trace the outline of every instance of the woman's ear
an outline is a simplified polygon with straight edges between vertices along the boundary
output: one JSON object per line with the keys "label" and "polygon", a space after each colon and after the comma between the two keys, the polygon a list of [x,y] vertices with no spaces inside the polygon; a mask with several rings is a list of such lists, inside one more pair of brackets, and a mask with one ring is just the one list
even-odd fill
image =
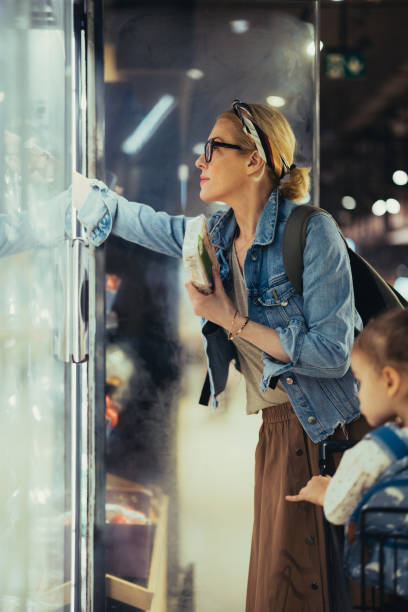
{"label": "woman's ear", "polygon": [[253,151],[252,151],[248,160],[247,166],[248,170],[248,174],[252,175],[258,173],[265,165],[265,163],[257,150]]}
{"label": "woman's ear", "polygon": [[401,387],[401,376],[399,372],[395,368],[391,366],[385,366],[382,371],[382,375],[386,386],[387,395],[390,397],[395,397]]}

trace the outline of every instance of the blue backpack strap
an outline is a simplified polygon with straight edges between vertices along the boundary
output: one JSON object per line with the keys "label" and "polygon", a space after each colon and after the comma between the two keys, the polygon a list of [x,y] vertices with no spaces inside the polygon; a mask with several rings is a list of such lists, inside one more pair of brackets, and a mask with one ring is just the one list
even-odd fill
{"label": "blue backpack strap", "polygon": [[396,461],[403,458],[404,456],[408,454],[408,443],[403,440],[393,429],[394,428],[384,425],[370,432],[369,436],[377,440],[381,447]]}
{"label": "blue backpack strap", "polygon": [[[368,433],[371,439],[375,438],[382,448],[396,461],[408,455],[408,444],[393,431],[393,428],[386,425],[384,425]],[[375,492],[383,488],[395,485],[393,481],[388,481],[385,483],[382,482],[375,484],[366,491],[351,515],[349,520],[350,524],[356,522],[362,507]],[[401,480],[400,481],[396,480],[395,484],[405,484],[405,481]],[[351,537],[354,537],[354,527],[353,527]]]}

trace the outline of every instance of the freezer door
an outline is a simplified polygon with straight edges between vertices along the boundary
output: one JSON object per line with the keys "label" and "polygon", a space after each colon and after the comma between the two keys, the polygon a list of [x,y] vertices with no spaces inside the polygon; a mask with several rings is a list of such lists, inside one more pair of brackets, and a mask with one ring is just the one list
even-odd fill
{"label": "freezer door", "polygon": [[[1,82],[0,101],[0,458],[3,467],[0,490],[0,609],[9,612],[16,610],[64,610],[72,601],[74,551],[78,548],[78,531],[74,532],[72,504],[77,475],[72,469],[72,441],[76,440],[76,422],[72,418],[72,409],[77,401],[71,365],[72,343],[70,339],[73,309],[70,282],[72,272],[71,241],[65,238],[65,215],[69,207],[69,187],[72,169],[72,81],[71,77],[72,3],[66,0],[6,1],[1,6],[0,31]],[[77,246],[78,259],[83,255]]]}

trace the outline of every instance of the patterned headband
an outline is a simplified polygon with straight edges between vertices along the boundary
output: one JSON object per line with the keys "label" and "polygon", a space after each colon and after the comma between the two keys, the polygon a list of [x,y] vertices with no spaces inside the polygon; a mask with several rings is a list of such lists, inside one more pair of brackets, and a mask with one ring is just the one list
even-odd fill
{"label": "patterned headband", "polygon": [[[275,172],[275,165],[273,159],[273,154],[271,145],[268,137],[259,127],[255,122],[250,110],[247,104],[243,103],[239,100],[235,99],[232,104],[233,110],[242,123],[245,132],[251,136],[254,141],[259,154],[268,166]],[[295,167],[295,163],[289,166],[278,151],[279,157],[282,163],[282,169],[280,177],[281,178]]]}

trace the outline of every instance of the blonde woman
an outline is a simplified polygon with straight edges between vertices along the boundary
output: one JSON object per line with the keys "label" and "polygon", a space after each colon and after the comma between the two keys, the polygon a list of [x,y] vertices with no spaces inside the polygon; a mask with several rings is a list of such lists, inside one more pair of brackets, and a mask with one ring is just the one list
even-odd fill
{"label": "blonde woman", "polygon": [[[355,382],[350,370],[350,354],[355,328],[361,328],[361,320],[355,309],[351,274],[346,249],[335,224],[327,215],[318,213],[309,220],[304,258],[303,295],[298,295],[285,274],[281,252],[283,228],[286,220],[298,201],[304,198],[309,188],[309,170],[294,165],[295,138],[289,123],[280,112],[262,104],[246,104],[236,100],[232,108],[218,117],[196,165],[200,172],[200,198],[205,202],[224,201],[230,209],[215,214],[207,220],[210,239],[216,250],[221,271],[214,271],[215,291],[208,296],[201,294],[189,281],[186,286],[195,313],[203,318],[202,330],[209,371],[209,388],[213,404],[217,405],[217,395],[225,388],[229,363],[235,359],[246,381],[247,413],[261,412],[263,419],[255,459],[254,521],[246,604],[246,612],[328,612],[325,548],[321,508],[308,504],[286,504],[285,495],[300,488],[318,469],[318,443],[360,416]],[[181,257],[187,217],[157,212],[143,204],[130,202],[107,189],[103,183],[91,180],[85,184],[85,196],[79,215],[93,243],[99,245],[111,232],[160,253]]]}

